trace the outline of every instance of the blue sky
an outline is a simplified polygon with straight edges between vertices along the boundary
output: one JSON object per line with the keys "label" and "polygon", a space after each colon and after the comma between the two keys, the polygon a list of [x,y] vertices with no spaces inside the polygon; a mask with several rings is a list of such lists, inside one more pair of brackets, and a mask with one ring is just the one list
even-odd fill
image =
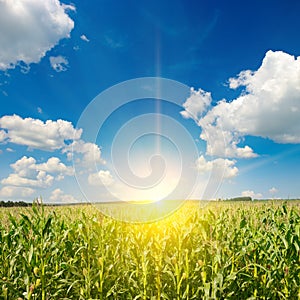
{"label": "blue sky", "polygon": [[[242,4],[238,1],[98,1],[17,0],[0,2],[0,198],[4,200],[18,200],[31,201],[40,195],[48,202],[104,201],[112,198],[126,200],[175,198],[179,197],[198,198],[223,198],[246,195],[256,198],[300,198],[298,166],[300,162],[300,78],[299,1],[253,1]],[[130,99],[134,84],[144,97],[140,99]],[[142,77],[158,77],[166,79],[149,79],[134,80]],[[113,114],[108,115],[109,107],[114,108]],[[164,96],[169,102],[156,100]],[[98,123],[101,118],[105,121],[100,128]],[[120,99],[129,96],[127,103]]]}

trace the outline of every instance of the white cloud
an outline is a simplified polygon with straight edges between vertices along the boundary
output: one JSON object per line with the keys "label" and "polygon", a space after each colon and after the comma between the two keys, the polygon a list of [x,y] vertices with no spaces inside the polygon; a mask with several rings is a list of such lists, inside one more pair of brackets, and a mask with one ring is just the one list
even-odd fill
{"label": "white cloud", "polygon": [[5,140],[7,137],[7,135],[5,131],[4,130],[0,130],[0,143],[5,141]]}
{"label": "white cloud", "polygon": [[70,153],[70,151],[74,151],[72,152],[75,153],[80,154],[80,158],[76,157],[75,160],[76,163],[79,163],[84,166],[88,166],[92,165],[96,163],[100,163],[104,164],[105,162],[101,157],[101,150],[98,145],[94,144],[95,143],[84,142],[81,140],[77,140],[79,141],[75,141],[63,150],[64,154],[66,152]]}
{"label": "white cloud", "polygon": [[4,198],[11,198],[16,199],[20,197],[23,198],[31,197],[35,192],[35,190],[31,188],[27,187],[22,187],[8,186],[4,186],[0,191],[0,196]]}
{"label": "white cloud", "polygon": [[87,36],[83,34],[83,35],[80,36],[81,40],[86,41],[84,42],[89,42],[90,40],[86,37]]}
{"label": "white cloud", "polygon": [[279,191],[277,188],[273,187],[269,189],[269,193],[273,195],[274,195],[279,192]]}
{"label": "white cloud", "polygon": [[[61,149],[67,146],[66,142],[71,140],[80,138],[82,130],[74,128],[71,122],[60,120],[55,121],[49,120],[45,122],[38,119],[24,118],[24,119],[17,115],[13,115],[11,116],[3,116],[0,120],[0,128],[4,129],[7,133],[2,134],[2,138],[6,138],[7,142],[14,143],[20,145],[24,145],[29,148],[50,151]],[[1,138],[1,132],[5,132],[0,130],[0,140]]]}
{"label": "white cloud", "polygon": [[64,57],[63,56],[59,56],[53,57],[52,55],[49,59],[51,66],[56,72],[62,72],[67,71],[69,64],[68,60]]}
{"label": "white cloud", "polygon": [[42,108],[40,107],[38,107],[37,110],[39,114],[42,114],[43,112]]}
{"label": "white cloud", "polygon": [[268,51],[260,67],[257,71],[244,71],[239,74],[237,78],[233,78],[228,81],[231,88],[236,88],[242,86],[246,88],[239,97],[231,102],[221,101],[208,112],[198,123],[203,130],[200,137],[207,142],[207,154],[228,157],[243,157],[248,158],[257,156],[250,146],[239,147],[239,144],[245,136],[254,136],[268,138],[278,143],[300,143],[300,63],[300,57],[296,58],[286,53],[279,51],[276,52]]}
{"label": "white cloud", "polygon": [[68,5],[63,3],[61,4],[64,9],[64,10],[75,11],[76,11],[76,7],[70,4]]}
{"label": "white cloud", "polygon": [[[31,171],[29,170],[33,170],[35,169],[31,167],[36,164],[36,160],[32,157],[28,157],[24,156],[22,158],[18,160],[14,163],[10,165],[13,170],[17,173],[19,173],[22,175],[20,176],[25,176],[25,174],[29,174],[27,173]],[[21,173],[24,172],[26,173]]]}
{"label": "white cloud", "polygon": [[56,203],[74,203],[78,202],[73,196],[69,194],[65,194],[61,189],[57,188],[58,189],[53,190],[50,197],[49,198],[50,201]]}
{"label": "white cloud", "polygon": [[103,185],[107,186],[111,185],[114,181],[114,180],[112,176],[109,171],[100,170],[99,172],[95,173],[89,175],[88,180],[89,184],[95,186]]}
{"label": "white cloud", "polygon": [[262,198],[262,194],[260,193],[255,193],[254,191],[250,190],[245,190],[247,191],[243,191],[241,195],[243,197],[251,197],[253,199],[258,199]]}
{"label": "white cloud", "polygon": [[54,177],[50,175],[43,171],[39,172],[38,171],[34,179],[29,178],[20,176],[20,174],[10,174],[7,178],[3,179],[2,178],[1,184],[4,185],[18,186],[25,187],[32,187],[45,188],[51,186],[53,182]]}
{"label": "white cloud", "polygon": [[[231,127],[227,129],[222,123],[223,114],[228,112],[223,112],[223,105],[228,105],[223,101],[218,104],[218,105],[208,112],[206,116],[198,122],[199,126],[202,127],[202,131],[200,135],[200,139],[207,141],[207,154],[212,156],[229,157],[251,158],[257,156],[249,146],[247,145],[243,147],[238,147],[238,145],[241,140],[241,136]],[[217,115],[221,113],[221,116]]]}
{"label": "white cloud", "polygon": [[71,5],[63,5],[57,0],[16,0],[12,1],[8,0],[0,0],[0,42],[1,46],[0,53],[0,70],[12,69],[21,62],[27,66],[32,63],[37,63],[45,56],[46,52],[58,44],[61,39],[70,37],[70,33],[74,27],[74,21],[66,14],[65,10],[76,9]]}
{"label": "white cloud", "polygon": [[244,70],[246,71],[241,71],[238,76],[239,77],[234,78],[230,78],[229,81],[229,87],[232,89],[236,89],[241,86],[242,86],[246,83],[248,78],[249,78],[255,74],[256,73],[250,70]]}
{"label": "white cloud", "polygon": [[[26,118],[22,118],[16,115],[12,116],[3,116],[0,120],[0,142],[12,143],[25,146],[29,149],[36,149],[53,152],[51,151],[59,150],[67,155],[68,160],[72,159],[74,154],[76,154],[75,162],[79,162],[81,167],[88,168],[97,163],[105,164],[105,161],[101,157],[101,150],[97,144],[86,142],[80,139],[82,133],[82,129],[75,129],[72,124],[73,123],[63,120],[58,120],[56,121],[48,120],[44,122],[38,119]],[[67,175],[71,174],[73,171],[68,167],[63,166],[64,165],[54,158],[47,162],[47,167],[45,164],[38,166],[48,172],[52,167],[59,168]]]}
{"label": "white cloud", "polygon": [[261,66],[256,72],[247,72],[237,77],[239,81],[238,86],[245,86],[247,94],[242,96],[236,100],[240,104],[236,111],[239,117],[239,121],[243,125],[241,132],[247,134],[269,138],[278,143],[300,143],[300,123],[299,119],[300,115],[300,57],[296,57],[280,51],[274,52],[269,50],[266,54]]}
{"label": "white cloud", "polygon": [[180,112],[183,117],[186,118],[191,118],[197,121],[201,118],[203,114],[207,109],[210,105],[212,100],[211,95],[211,93],[203,91],[204,90],[200,89],[197,91],[193,89],[195,88],[191,88],[191,94],[190,96],[183,105],[183,106],[185,110]]}
{"label": "white cloud", "polygon": [[54,177],[48,174],[44,171],[40,171],[36,169],[36,160],[32,157],[28,157],[24,156],[14,163],[10,165],[14,172],[10,174],[7,178],[2,179],[1,184],[4,185],[16,186],[29,187],[34,187],[45,188],[52,185]]}
{"label": "white cloud", "polygon": [[73,168],[65,165],[56,157],[50,157],[46,163],[37,164],[35,159],[32,157],[28,157],[24,156],[13,164],[10,165],[14,172],[10,174],[7,178],[2,179],[1,184],[4,185],[17,186],[28,187],[45,188],[51,186],[55,177],[55,175],[57,180],[63,179],[64,175],[71,176],[74,174]]}
{"label": "white cloud", "polygon": [[74,170],[71,166],[67,166],[61,162],[59,158],[55,157],[50,157],[47,162],[35,165],[36,170],[39,170],[47,172],[53,174],[65,175],[70,176],[74,175]]}
{"label": "white cloud", "polygon": [[212,172],[213,170],[223,177],[225,179],[233,178],[233,177],[237,176],[238,172],[238,168],[235,165],[235,161],[227,159],[219,158],[209,161],[208,162],[202,154],[196,161],[196,167],[199,172],[203,174],[206,173]]}

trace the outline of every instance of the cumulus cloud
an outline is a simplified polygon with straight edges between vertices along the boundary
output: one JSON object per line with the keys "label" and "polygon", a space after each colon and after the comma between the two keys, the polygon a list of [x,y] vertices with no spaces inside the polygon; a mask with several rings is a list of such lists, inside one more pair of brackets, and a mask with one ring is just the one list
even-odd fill
{"label": "cumulus cloud", "polygon": [[7,135],[5,131],[4,130],[0,130],[0,143],[5,141],[5,140],[7,137]]}
{"label": "cumulus cloud", "polygon": [[[80,138],[82,131],[74,128],[71,122],[63,120],[52,121],[51,119],[44,122],[38,119],[28,118],[24,118],[24,119],[17,115],[13,115],[11,116],[4,116],[0,118],[0,129],[5,133],[3,137],[6,141],[20,145],[24,145],[32,149],[37,149],[51,151],[58,150],[67,146],[67,141]],[[1,133],[0,138],[1,140]]]}
{"label": "cumulus cloud", "polygon": [[[70,154],[71,152],[74,153],[78,154],[81,156],[76,155],[75,160],[75,162],[87,167],[96,163],[100,163],[104,164],[105,162],[101,157],[101,150],[98,145],[94,144],[95,143],[84,142],[81,140],[76,140],[62,151],[65,153],[66,152]],[[70,155],[69,158],[71,158]]]}
{"label": "cumulus cloud", "polygon": [[[241,72],[237,77],[229,79],[229,86],[232,88],[244,87],[244,89],[239,97],[230,102],[223,100],[209,110],[207,114],[197,122],[202,129],[201,138],[207,142],[207,154],[226,157],[232,157],[249,158],[258,156],[249,145],[241,147],[240,144],[246,136],[253,136],[271,139],[275,142],[280,143],[300,143],[300,58],[288,54],[280,51],[268,51],[265,56],[261,65],[257,71],[246,70]],[[188,116],[187,110],[183,115]],[[198,111],[191,106],[193,111]],[[189,107],[187,100],[186,106]]]}
{"label": "cumulus cloud", "polygon": [[4,198],[12,199],[21,198],[27,198],[32,196],[35,192],[35,190],[31,188],[27,187],[22,187],[8,186],[4,186],[0,191],[0,196]]}
{"label": "cumulus cloud", "polygon": [[114,180],[112,176],[109,171],[100,170],[99,172],[95,173],[89,175],[88,179],[88,183],[91,185],[96,186],[103,185],[107,186],[111,185],[114,181]]}
{"label": "cumulus cloud", "polygon": [[78,202],[73,196],[69,194],[65,194],[61,189],[57,188],[58,189],[53,190],[50,197],[49,198],[50,201],[56,203],[74,203]]}
{"label": "cumulus cloud", "polygon": [[242,197],[251,197],[253,199],[258,199],[262,198],[262,194],[260,193],[255,193],[254,191],[250,190],[246,190],[247,191],[243,191],[241,194]]}
{"label": "cumulus cloud", "polygon": [[45,188],[51,186],[53,182],[54,177],[48,174],[44,171],[36,169],[36,161],[33,157],[29,157],[24,156],[13,164],[11,164],[11,168],[14,170],[14,173],[11,173],[8,177],[1,180],[1,184],[4,185],[16,186],[25,187],[30,187]]}
{"label": "cumulus cloud", "polygon": [[70,37],[70,33],[74,27],[74,23],[65,10],[75,10],[74,6],[70,5],[62,5],[59,0],[17,0],[13,1],[5,0],[0,0],[0,42],[1,46],[0,53],[0,70],[5,70],[14,68],[19,64],[27,66],[33,63],[37,63],[45,56],[46,52],[58,44],[61,39]]}
{"label": "cumulus cloud", "polygon": [[67,166],[63,163],[61,162],[59,158],[55,157],[50,157],[47,162],[35,165],[36,170],[44,171],[53,174],[58,174],[61,176],[65,175],[70,176],[74,175],[74,170],[71,166]]}
{"label": "cumulus cloud", "polygon": [[62,72],[67,71],[69,64],[68,60],[65,57],[61,56],[55,56],[57,57],[51,56],[49,59],[51,67],[57,72]]}
{"label": "cumulus cloud", "polygon": [[[237,146],[241,141],[242,137],[240,133],[233,127],[227,123],[227,125],[223,119],[227,118],[223,114],[228,112],[222,108],[230,103],[223,101],[209,111],[207,115],[198,122],[199,125],[202,129],[200,136],[201,139],[207,142],[207,150],[206,148],[207,155],[223,157],[251,158],[257,157],[252,148],[247,145],[243,147]],[[228,127],[224,126],[228,125]]]}
{"label": "cumulus cloud", "polygon": [[246,94],[236,99],[233,111],[238,116],[238,120],[234,120],[234,126],[238,128],[237,124],[240,123],[239,130],[242,134],[247,134],[269,138],[278,143],[300,143],[300,123],[299,119],[300,115],[300,57],[296,57],[280,51],[275,52],[268,51],[259,69],[255,72],[245,71],[241,73],[238,77],[230,80],[230,85],[235,87],[242,86],[246,87]]}
{"label": "cumulus cloud", "polygon": [[28,187],[45,188],[51,186],[55,177],[60,181],[65,175],[70,176],[74,174],[73,168],[65,165],[56,157],[50,157],[46,163],[37,164],[35,158],[23,156],[22,158],[18,160],[14,163],[10,165],[14,172],[8,175],[10,176],[1,180],[1,184],[4,185],[13,186]]}
{"label": "cumulus cloud", "polygon": [[212,172],[213,170],[219,174],[225,179],[233,178],[233,177],[237,176],[238,172],[238,168],[235,165],[235,161],[227,159],[219,158],[209,161],[208,162],[202,154],[196,161],[196,167],[199,172],[203,174],[206,173]]}
{"label": "cumulus cloud", "polygon": [[[67,155],[68,160],[73,159],[73,154],[76,154],[75,162],[80,164],[83,167],[89,167],[96,163],[104,164],[105,162],[101,157],[101,150],[98,145],[81,140],[82,129],[75,129],[72,124],[73,123],[63,120],[58,120],[56,121],[48,120],[44,123],[42,120],[30,118],[22,118],[16,115],[11,116],[4,116],[0,118],[0,142],[5,143],[12,143],[25,146],[29,149],[37,149],[50,152],[58,150]],[[64,168],[60,162],[57,159],[53,158],[43,166],[49,168],[55,166],[55,168]],[[72,172],[69,168],[65,169],[70,173]],[[42,168],[41,164],[39,167]]]}
{"label": "cumulus cloud", "polygon": [[194,88],[191,88],[191,94],[190,96],[183,105],[183,106],[185,110],[180,112],[183,117],[186,118],[191,118],[195,120],[195,121],[199,121],[199,120],[210,105],[212,101],[211,93],[205,91],[201,89],[200,88],[197,92]]}
{"label": "cumulus cloud", "polygon": [[29,178],[20,176],[20,174],[11,174],[6,178],[1,181],[1,184],[4,185],[18,186],[27,187],[32,187],[45,188],[51,186],[53,181],[54,177],[48,174],[45,173],[47,172],[40,171],[39,173],[38,171],[34,179]]}

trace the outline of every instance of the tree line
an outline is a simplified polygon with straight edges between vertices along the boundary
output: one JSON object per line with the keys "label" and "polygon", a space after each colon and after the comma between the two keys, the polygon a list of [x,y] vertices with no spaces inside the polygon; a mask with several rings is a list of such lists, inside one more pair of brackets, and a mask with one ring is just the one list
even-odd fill
{"label": "tree line", "polygon": [[32,206],[32,203],[28,203],[23,201],[0,201],[0,207],[27,207]]}

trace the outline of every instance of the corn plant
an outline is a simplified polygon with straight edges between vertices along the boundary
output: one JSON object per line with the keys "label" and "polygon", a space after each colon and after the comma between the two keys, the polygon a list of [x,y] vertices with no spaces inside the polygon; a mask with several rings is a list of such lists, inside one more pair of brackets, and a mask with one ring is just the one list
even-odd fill
{"label": "corn plant", "polygon": [[147,299],[300,299],[300,219],[298,202],[221,203],[212,203],[202,208],[195,202],[188,202],[177,212],[165,219],[157,222],[136,224],[117,221],[103,215],[91,206],[69,207],[47,207],[35,205],[31,208],[1,208],[0,216],[0,299]]}

